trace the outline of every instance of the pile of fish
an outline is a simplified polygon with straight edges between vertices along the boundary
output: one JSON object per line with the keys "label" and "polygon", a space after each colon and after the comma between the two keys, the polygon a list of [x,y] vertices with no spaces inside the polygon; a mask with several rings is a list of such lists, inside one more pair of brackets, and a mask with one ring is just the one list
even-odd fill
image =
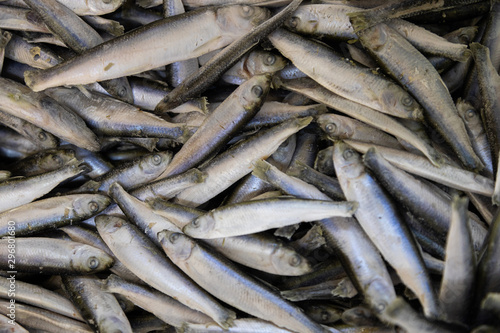
{"label": "pile of fish", "polygon": [[500,2],[480,0],[321,0],[303,3],[299,0],[0,0],[0,332],[350,332],[500,332],[500,174],[498,170],[500,135]]}

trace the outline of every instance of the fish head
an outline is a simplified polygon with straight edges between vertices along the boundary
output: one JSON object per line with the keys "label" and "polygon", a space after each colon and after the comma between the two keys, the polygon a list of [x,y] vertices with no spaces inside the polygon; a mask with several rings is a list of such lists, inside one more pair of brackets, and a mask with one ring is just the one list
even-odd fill
{"label": "fish head", "polygon": [[306,34],[314,34],[317,30],[319,23],[319,19],[317,13],[306,9],[300,6],[293,14],[291,17],[284,22],[284,26],[290,30],[294,32],[298,32]]}
{"label": "fish head", "polygon": [[153,154],[149,155],[142,160],[139,165],[140,170],[144,173],[149,175],[154,174],[161,175],[166,169],[172,157],[172,153],[167,151],[161,151]]}
{"label": "fish head", "polygon": [[245,109],[250,110],[254,110],[256,108],[261,106],[270,89],[271,78],[269,74],[262,75],[258,75],[254,76],[244,83],[241,87],[243,90],[239,97],[239,102]]}
{"label": "fish head", "polygon": [[312,268],[309,262],[306,258],[302,256],[292,249],[285,246],[279,246],[273,253],[271,257],[271,262],[276,271],[284,275],[293,276],[297,276],[305,274],[311,272]]}
{"label": "fish head", "polygon": [[[100,332],[119,333],[130,331],[130,325],[126,318],[124,314],[120,315],[121,314],[111,314],[102,317],[97,324]],[[120,302],[117,297],[117,301]]]}
{"label": "fish head", "polygon": [[392,110],[394,115],[402,118],[415,120],[420,121],[424,120],[423,109],[419,103],[406,91],[398,85],[394,83],[390,83],[384,91],[379,98],[379,100],[385,110]]}
{"label": "fish head", "polygon": [[207,234],[211,232],[215,227],[215,220],[212,216],[210,212],[206,214],[201,216],[195,219],[188,224],[184,226],[183,231],[185,234],[194,238],[203,238]]}
{"label": "fish head", "polygon": [[111,204],[111,200],[108,196],[101,194],[85,194],[81,195],[74,195],[78,197],[73,201],[73,210],[77,216],[82,216],[89,217],[97,214],[103,210]]}
{"label": "fish head", "polygon": [[339,181],[344,180],[353,179],[357,178],[361,176],[365,173],[365,168],[360,155],[351,147],[342,141],[336,141],[334,144],[333,158],[333,162]]}
{"label": "fish head", "polygon": [[121,6],[125,1],[126,0],[96,0],[92,1],[86,1],[86,3],[89,8],[92,12],[97,12],[102,13],[101,15],[105,13],[109,13],[113,12]]}
{"label": "fish head", "polygon": [[97,248],[87,245],[80,244],[82,245],[76,246],[71,253],[71,267],[80,272],[90,273],[94,273],[102,271],[107,269],[112,266],[114,262],[113,258],[103,251]]}
{"label": "fish head", "polygon": [[60,150],[62,149],[56,149],[54,150],[50,150],[45,154],[36,162],[41,169],[46,170],[55,170],[60,168],[68,164],[73,163],[77,163],[74,150],[68,149]]}
{"label": "fish head", "polygon": [[370,28],[362,30],[358,35],[360,42],[364,45],[370,45],[370,49],[371,49],[375,52],[382,51],[384,47],[390,39],[390,31],[388,31],[388,27],[383,23],[380,23]]}
{"label": "fish head", "polygon": [[375,314],[382,314],[387,308],[394,300],[396,296],[395,295],[394,286],[383,279],[378,278],[374,278],[369,284],[364,287],[364,293],[368,303]]}
{"label": "fish head", "polygon": [[245,64],[248,70],[254,75],[277,72],[285,67],[288,61],[282,56],[275,53],[263,50],[255,50],[250,53],[247,59]]}
{"label": "fish head", "polygon": [[186,260],[191,256],[192,251],[196,244],[194,240],[182,233],[178,232],[174,232],[167,230],[163,230],[158,233],[158,240],[168,257],[174,262]]}
{"label": "fish head", "polygon": [[101,236],[104,239],[103,235],[108,234],[112,234],[120,230],[123,226],[127,224],[127,221],[119,217],[110,215],[97,215],[94,220],[98,231]]}
{"label": "fish head", "polygon": [[463,121],[470,126],[477,124],[476,126],[480,125],[481,120],[479,115],[471,104],[460,98],[456,101],[456,106],[459,114]]}
{"label": "fish head", "polygon": [[354,129],[341,117],[337,115],[333,114],[324,114],[317,117],[316,121],[321,128],[327,135],[330,139],[346,139],[351,138],[354,133]]}
{"label": "fish head", "polygon": [[333,170],[334,169],[333,160],[333,146],[331,146],[319,151],[316,157],[314,164],[314,168],[321,172],[326,174],[330,174],[329,170]]}
{"label": "fish head", "polygon": [[234,35],[235,39],[248,32],[261,23],[268,19],[271,15],[269,10],[265,8],[245,5],[233,5],[217,8],[217,24],[222,30],[230,35]]}

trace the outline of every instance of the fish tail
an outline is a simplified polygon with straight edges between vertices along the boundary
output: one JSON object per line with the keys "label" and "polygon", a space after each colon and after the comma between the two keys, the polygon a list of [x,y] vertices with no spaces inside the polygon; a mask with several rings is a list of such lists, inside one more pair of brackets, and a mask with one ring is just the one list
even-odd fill
{"label": "fish tail", "polygon": [[225,309],[221,315],[216,321],[222,328],[227,329],[230,327],[234,326],[234,321],[236,318],[236,314],[235,312],[231,310]]}

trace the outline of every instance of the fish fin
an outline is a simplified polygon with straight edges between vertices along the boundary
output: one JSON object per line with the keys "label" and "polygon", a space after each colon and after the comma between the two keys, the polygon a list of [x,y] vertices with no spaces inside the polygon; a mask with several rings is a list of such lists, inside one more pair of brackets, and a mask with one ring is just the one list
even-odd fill
{"label": "fish fin", "polygon": [[91,94],[83,85],[77,85],[76,87],[81,93],[87,97],[87,98],[92,99],[92,95]]}
{"label": "fish fin", "polygon": [[205,54],[217,49],[221,49],[221,40],[224,38],[221,36],[219,36],[205,43],[204,43],[192,51],[195,53],[198,54]]}

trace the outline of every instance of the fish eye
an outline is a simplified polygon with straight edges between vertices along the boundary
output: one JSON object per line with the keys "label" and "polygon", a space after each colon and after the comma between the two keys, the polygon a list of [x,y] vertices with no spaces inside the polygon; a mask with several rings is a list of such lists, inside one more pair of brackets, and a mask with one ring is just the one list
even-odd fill
{"label": "fish eye", "polygon": [[88,267],[93,270],[99,267],[100,262],[99,261],[96,257],[93,256],[89,258],[87,262]]}
{"label": "fish eye", "polygon": [[330,318],[330,316],[328,312],[326,311],[321,311],[321,314],[320,315],[322,320],[325,321],[329,320]]}
{"label": "fish eye", "polygon": [[325,128],[326,132],[330,133],[334,133],[337,129],[337,127],[335,123],[330,123],[325,126]]}
{"label": "fish eye", "polygon": [[253,7],[247,6],[242,6],[242,9],[243,17],[249,17],[254,14],[254,10],[255,11]]}
{"label": "fish eye", "polygon": [[289,260],[289,264],[293,267],[295,267],[299,266],[302,260],[301,259],[298,255],[293,255]]}
{"label": "fish eye", "polygon": [[409,107],[413,104],[413,99],[409,96],[408,95],[404,96],[401,100],[401,103],[404,105],[402,106]]}
{"label": "fish eye", "polygon": [[262,87],[258,85],[254,85],[251,89],[251,92],[257,97],[261,97],[263,95],[263,91]]}
{"label": "fish eye", "polygon": [[108,4],[112,2],[112,0],[102,0],[103,3]]}
{"label": "fish eye", "polygon": [[354,156],[354,152],[350,149],[348,149],[344,151],[343,155],[344,159],[348,160],[352,158]]}
{"label": "fish eye", "polygon": [[157,154],[155,154],[152,158],[152,160],[153,164],[158,165],[161,163],[161,156]]}
{"label": "fish eye", "polygon": [[90,203],[89,201],[88,207],[91,212],[94,213],[98,211],[99,207],[98,203],[94,202],[96,201],[91,201]]}
{"label": "fish eye", "polygon": [[118,96],[120,97],[124,97],[126,94],[126,90],[125,88],[121,88],[118,92]]}
{"label": "fish eye", "polygon": [[191,222],[192,227],[197,228],[200,226],[200,223],[198,219],[196,219]]}
{"label": "fish eye", "polygon": [[470,109],[466,111],[466,117],[470,119],[474,118],[476,116],[476,112],[472,109]]}
{"label": "fish eye", "polygon": [[295,17],[291,17],[288,22],[288,26],[291,28],[296,28],[298,26],[300,19],[300,18],[293,16]]}
{"label": "fish eye", "polygon": [[63,161],[61,157],[57,155],[53,155],[55,156],[52,156],[52,159],[56,164],[61,165],[63,164]]}
{"label": "fish eye", "polygon": [[169,241],[173,244],[175,244],[179,238],[180,234],[179,236],[179,233],[172,233],[169,237]]}
{"label": "fish eye", "polygon": [[381,312],[385,310],[386,306],[386,304],[385,303],[381,303],[376,306],[376,307],[379,312]]}
{"label": "fish eye", "polygon": [[276,59],[275,55],[271,54],[269,55],[265,58],[264,63],[265,65],[270,66],[274,65],[276,61]]}
{"label": "fish eye", "polygon": [[466,34],[461,34],[459,37],[459,39],[460,43],[464,44],[468,44],[470,43],[470,39],[468,35]]}
{"label": "fish eye", "polygon": [[47,134],[44,132],[40,132],[38,135],[39,140],[44,141],[47,139]]}

